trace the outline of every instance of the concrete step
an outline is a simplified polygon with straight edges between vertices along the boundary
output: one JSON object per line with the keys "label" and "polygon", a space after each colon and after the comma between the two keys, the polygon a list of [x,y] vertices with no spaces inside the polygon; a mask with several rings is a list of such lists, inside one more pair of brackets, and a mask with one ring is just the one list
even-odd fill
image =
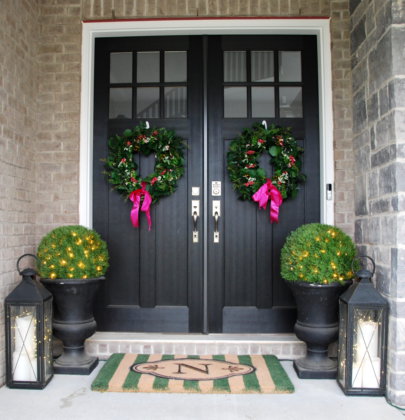
{"label": "concrete step", "polygon": [[304,356],[306,349],[306,345],[293,334],[211,334],[207,335],[199,334],[170,334],[148,333],[104,332],[97,332],[86,341],[85,348],[89,355],[96,356],[105,361],[112,353],[175,354],[194,355],[213,354],[275,354],[279,359],[290,360]]}

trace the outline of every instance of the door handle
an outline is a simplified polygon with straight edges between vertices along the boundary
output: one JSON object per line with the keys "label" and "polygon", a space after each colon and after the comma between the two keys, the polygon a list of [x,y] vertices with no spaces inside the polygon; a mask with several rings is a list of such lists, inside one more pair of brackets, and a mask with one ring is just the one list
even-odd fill
{"label": "door handle", "polygon": [[198,225],[197,226],[199,216],[200,214],[200,204],[199,200],[192,200],[192,216],[193,226],[192,237],[193,243],[197,243],[199,242],[199,238]]}
{"label": "door handle", "polygon": [[219,243],[219,237],[220,239],[219,230],[219,219],[221,215],[220,200],[213,200],[213,209],[214,227],[214,231],[213,242],[215,243]]}

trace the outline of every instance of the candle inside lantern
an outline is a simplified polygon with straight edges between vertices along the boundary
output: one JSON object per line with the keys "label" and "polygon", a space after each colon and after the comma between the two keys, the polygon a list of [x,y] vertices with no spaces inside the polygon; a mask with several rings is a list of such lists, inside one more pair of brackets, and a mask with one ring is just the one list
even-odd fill
{"label": "candle inside lantern", "polygon": [[352,383],[353,387],[364,388],[379,388],[381,360],[378,356],[378,323],[370,320],[359,319],[358,328],[357,340],[355,348],[355,363],[353,364],[352,379]]}
{"label": "candle inside lantern", "polygon": [[15,346],[13,354],[13,380],[18,381],[35,381],[37,377],[36,344],[35,343],[35,320],[33,314],[21,316],[15,317]]}

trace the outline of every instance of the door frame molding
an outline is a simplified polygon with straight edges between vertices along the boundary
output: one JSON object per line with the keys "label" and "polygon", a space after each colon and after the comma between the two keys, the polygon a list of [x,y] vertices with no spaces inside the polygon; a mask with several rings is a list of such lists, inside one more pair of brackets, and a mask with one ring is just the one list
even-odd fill
{"label": "door frame molding", "polygon": [[150,19],[111,21],[93,21],[83,22],[82,29],[81,103],[80,128],[80,176],[79,223],[85,226],[92,227],[92,206],[93,202],[92,191],[93,176],[92,172],[93,148],[93,131],[94,61],[95,39],[103,37],[194,35],[316,35],[318,51],[319,120],[320,156],[320,183],[321,223],[334,224],[334,199],[327,200],[326,193],[326,184],[334,184],[333,116],[332,101],[332,73],[330,27],[330,18],[250,18],[198,18]]}

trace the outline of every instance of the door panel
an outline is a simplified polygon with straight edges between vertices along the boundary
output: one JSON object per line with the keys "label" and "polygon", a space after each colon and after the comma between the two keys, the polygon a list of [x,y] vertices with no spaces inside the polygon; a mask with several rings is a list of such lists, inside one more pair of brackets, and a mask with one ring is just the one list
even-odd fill
{"label": "door panel", "polygon": [[[220,68],[228,51],[243,57],[246,71],[234,72],[232,78],[212,66],[208,67],[209,181],[221,181],[224,186],[224,194],[221,198],[223,211],[220,224],[220,235],[223,239],[217,244],[210,239],[208,243],[208,306],[209,332],[276,332],[291,331],[295,320],[294,300],[280,276],[280,250],[289,232],[304,223],[319,221],[319,145],[317,111],[316,37],[247,37],[210,37],[208,42],[209,62],[215,62]],[[310,181],[303,185],[296,199],[284,201],[280,209],[280,220],[278,224],[270,224],[268,211],[259,211],[257,204],[239,201],[226,173],[226,156],[229,144],[245,127],[249,127],[258,120],[252,117],[255,112],[251,92],[256,88],[274,89],[275,118],[266,118],[268,124],[272,123],[292,127],[294,135],[305,149],[303,171]],[[222,101],[226,99],[226,95],[221,95],[225,88],[235,86],[246,89],[246,118],[227,118]],[[304,91],[303,106],[304,118],[282,118],[283,108],[282,90],[291,87]],[[297,78],[297,71],[282,76],[278,69],[283,67],[280,62],[286,51],[300,52],[302,64],[302,77]],[[259,77],[270,73],[264,69],[258,72],[256,58],[262,51],[272,51],[274,59],[273,77]],[[212,238],[213,223],[209,223],[207,237]],[[238,111],[245,108],[238,103]]]}
{"label": "door panel", "polygon": [[[319,220],[319,149],[316,38],[311,36],[194,36],[190,37],[161,37],[98,39],[96,43],[95,67],[94,174],[93,226],[108,242],[111,258],[107,280],[97,299],[96,317],[99,330],[132,331],[201,332],[291,332],[296,315],[293,300],[279,273],[280,250],[288,233],[301,224]],[[107,156],[107,138],[146,120],[153,126],[172,129],[187,141],[185,175],[180,181],[176,193],[152,206],[152,230],[148,231],[143,219],[139,229],[132,228],[129,218],[131,204],[110,188],[103,173],[102,159]],[[226,158],[229,142],[245,128],[263,119],[269,123],[290,126],[305,149],[303,171],[309,178],[296,198],[282,203],[279,224],[270,225],[268,211],[259,211],[255,204],[238,200],[226,173]],[[199,243],[193,243],[192,236],[191,200],[200,200]],[[219,242],[214,244],[214,221],[212,209],[214,199],[221,201],[221,215],[219,219]],[[153,157],[137,156],[141,175],[151,173],[154,164]],[[187,55],[187,79],[173,71],[167,77],[167,69],[175,69],[175,59],[183,60]],[[222,186],[221,197],[210,196],[212,181],[220,181]],[[146,59],[150,67],[158,59],[157,71],[139,71],[139,63]],[[114,77],[110,76],[110,56],[115,61],[119,52],[124,53],[113,66],[115,70]],[[200,196],[192,196],[192,187],[200,187]],[[245,99],[243,103],[234,95],[241,90]],[[301,61],[302,72],[296,71],[297,61]],[[122,64],[133,69],[118,70]],[[118,89],[124,89],[125,95],[120,95]],[[113,90],[114,102],[109,100]],[[302,92],[301,103],[298,91]]]}

